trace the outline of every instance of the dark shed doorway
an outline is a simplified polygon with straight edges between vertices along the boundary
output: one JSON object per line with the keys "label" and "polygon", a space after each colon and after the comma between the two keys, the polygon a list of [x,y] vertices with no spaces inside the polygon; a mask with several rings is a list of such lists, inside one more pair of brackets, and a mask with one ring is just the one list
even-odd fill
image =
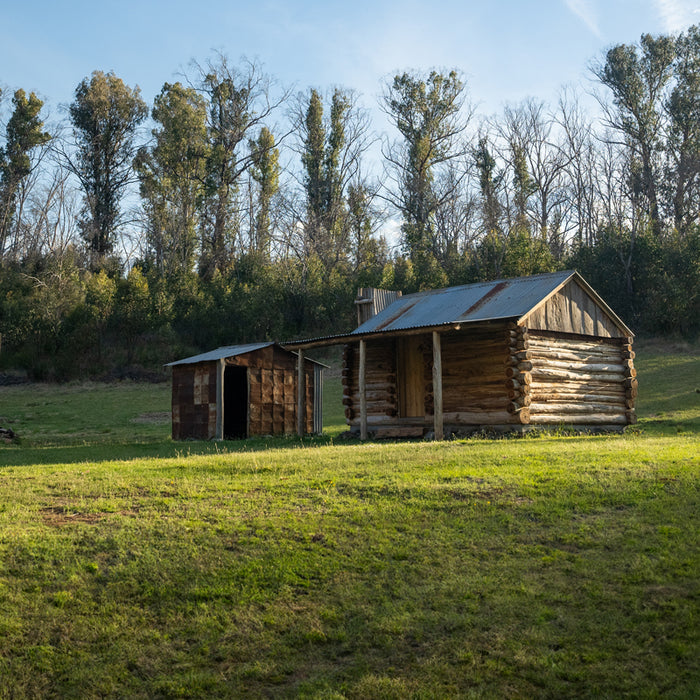
{"label": "dark shed doorway", "polygon": [[248,431],[248,380],[246,367],[232,366],[226,366],[224,373],[223,407],[224,425],[224,439],[231,439],[246,438]]}

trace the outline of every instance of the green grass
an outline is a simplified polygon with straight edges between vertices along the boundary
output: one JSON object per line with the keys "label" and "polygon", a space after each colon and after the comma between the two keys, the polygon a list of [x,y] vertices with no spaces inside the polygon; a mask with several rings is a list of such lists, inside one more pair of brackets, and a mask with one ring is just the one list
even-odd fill
{"label": "green grass", "polygon": [[673,344],[646,341],[640,344],[635,362],[638,372],[640,386],[639,391],[638,410],[641,420],[641,427],[649,434],[700,433],[700,347],[681,343]]}
{"label": "green grass", "polygon": [[[142,414],[168,410],[167,387],[134,385],[1,388],[0,415],[12,418],[23,443],[0,450],[0,698],[185,697],[426,698],[457,697],[696,697],[700,681],[700,552],[698,546],[700,499],[700,409],[693,390],[700,358],[692,349],[671,354],[651,346],[639,351],[640,425],[627,435],[586,437],[539,434],[525,439],[364,444],[336,440],[343,427],[337,379],[326,387],[328,435],[313,439],[284,438],[222,443],[171,443],[167,424],[135,422]],[[70,424],[80,435],[64,434]]]}

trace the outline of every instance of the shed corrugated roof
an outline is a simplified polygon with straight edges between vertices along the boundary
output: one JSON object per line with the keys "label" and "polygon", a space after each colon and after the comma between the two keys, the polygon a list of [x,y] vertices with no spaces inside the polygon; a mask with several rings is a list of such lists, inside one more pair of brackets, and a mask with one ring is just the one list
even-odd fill
{"label": "shed corrugated roof", "polygon": [[517,318],[524,316],[536,305],[568,281],[575,274],[572,270],[511,279],[506,279],[414,293],[399,298],[382,311],[354,330],[350,335],[410,329],[437,325]]}
{"label": "shed corrugated roof", "polygon": [[185,364],[191,364],[208,361],[215,361],[229,357],[233,357],[251,352],[274,345],[274,342],[264,342],[229,346],[223,346],[211,351],[166,364],[165,366],[171,366]]}
{"label": "shed corrugated roof", "polygon": [[[200,363],[198,362],[216,361],[227,358],[241,355],[272,346],[277,345],[274,341],[265,342],[227,346],[223,346],[211,351],[172,362],[165,365],[170,366]],[[328,366],[318,361],[305,356],[305,360],[321,367],[328,368]],[[298,353],[278,345],[284,351],[295,355]]]}

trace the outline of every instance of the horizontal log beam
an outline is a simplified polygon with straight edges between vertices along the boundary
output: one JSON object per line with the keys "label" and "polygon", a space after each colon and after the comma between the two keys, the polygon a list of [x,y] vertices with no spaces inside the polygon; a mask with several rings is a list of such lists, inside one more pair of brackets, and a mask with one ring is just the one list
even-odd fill
{"label": "horizontal log beam", "polygon": [[529,341],[531,350],[541,349],[545,350],[583,352],[591,354],[602,353],[619,353],[623,350],[631,350],[631,348],[626,348],[616,343],[591,342],[566,340],[558,338],[541,338],[530,334]]}
{"label": "horizontal log beam", "polygon": [[[394,383],[384,382],[370,382],[366,384],[366,391],[375,391],[396,394],[396,386]],[[356,392],[356,387],[347,384],[344,388],[344,394],[351,394]]]}
{"label": "horizontal log beam", "polygon": [[586,413],[599,413],[624,414],[626,409],[625,404],[613,404],[598,402],[589,402],[585,403],[571,402],[552,403],[548,402],[533,402],[530,407],[532,413],[538,414],[547,413],[566,415],[570,414],[575,415]]}
{"label": "horizontal log beam", "polygon": [[624,394],[609,395],[603,394],[574,393],[572,392],[532,392],[532,399],[538,403],[548,403],[567,402],[567,401],[584,403],[591,402],[596,402],[610,404],[617,404],[622,405],[627,400]]}
{"label": "horizontal log beam", "polygon": [[545,366],[536,362],[536,368],[548,368],[561,369],[566,371],[590,373],[603,373],[624,374],[626,368],[620,363],[586,363],[570,362],[554,360],[548,360]]}
{"label": "horizontal log beam", "polygon": [[530,360],[534,357],[530,350],[524,350],[512,352],[508,355],[507,359],[507,363],[516,365],[521,362]]}
{"label": "horizontal log beam", "polygon": [[577,375],[572,379],[562,379],[547,376],[539,377],[537,371],[533,369],[532,376],[532,386],[538,388],[552,388],[571,389],[578,390],[583,387],[589,387],[603,390],[614,391],[624,391],[624,379],[619,378],[612,380],[608,374],[603,380],[582,379]]}
{"label": "horizontal log beam", "polygon": [[593,380],[598,381],[625,382],[625,376],[621,373],[612,373],[575,371],[552,368],[535,365],[532,372],[533,379],[544,379],[549,378],[554,379],[574,381],[579,380],[589,381]]}
{"label": "horizontal log beam", "polygon": [[445,410],[458,411],[487,411],[493,409],[506,409],[509,401],[505,395],[501,397],[489,398],[455,397],[449,401],[445,396],[443,399]]}
{"label": "horizontal log beam", "polygon": [[511,423],[519,423],[517,415],[512,414],[505,410],[494,410],[492,411],[445,411],[443,415],[444,422],[447,424],[451,423],[475,425],[486,424]]}
{"label": "horizontal log beam", "polygon": [[628,419],[625,415],[601,414],[582,414],[578,415],[564,414],[545,414],[531,413],[530,423],[539,425],[544,424],[556,425],[560,424],[583,425],[624,425],[628,423]]}
{"label": "horizontal log beam", "polygon": [[623,360],[622,354],[618,352],[614,353],[596,353],[594,354],[585,352],[579,353],[568,351],[554,351],[535,348],[531,347],[529,351],[534,360],[541,361],[553,361],[583,363],[600,363],[621,364]]}

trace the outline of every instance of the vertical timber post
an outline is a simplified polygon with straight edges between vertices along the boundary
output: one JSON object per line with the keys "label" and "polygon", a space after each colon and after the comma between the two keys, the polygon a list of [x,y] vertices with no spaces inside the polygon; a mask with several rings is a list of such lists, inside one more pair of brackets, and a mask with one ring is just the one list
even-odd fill
{"label": "vertical timber post", "polygon": [[304,361],[304,351],[300,348],[298,351],[297,378],[297,434],[302,438],[305,432],[305,417],[306,395]]}
{"label": "vertical timber post", "polygon": [[225,359],[221,358],[218,362],[216,388],[216,431],[215,440],[224,440],[224,409],[225,411],[223,396],[224,398],[224,385]]}
{"label": "vertical timber post", "polygon": [[360,406],[360,440],[367,440],[367,408],[366,385],[366,340],[360,340],[359,349],[359,382]]}
{"label": "vertical timber post", "polygon": [[440,334],[437,331],[433,331],[433,363],[432,372],[433,384],[434,406],[434,440],[444,440],[443,412],[442,379],[441,344]]}

